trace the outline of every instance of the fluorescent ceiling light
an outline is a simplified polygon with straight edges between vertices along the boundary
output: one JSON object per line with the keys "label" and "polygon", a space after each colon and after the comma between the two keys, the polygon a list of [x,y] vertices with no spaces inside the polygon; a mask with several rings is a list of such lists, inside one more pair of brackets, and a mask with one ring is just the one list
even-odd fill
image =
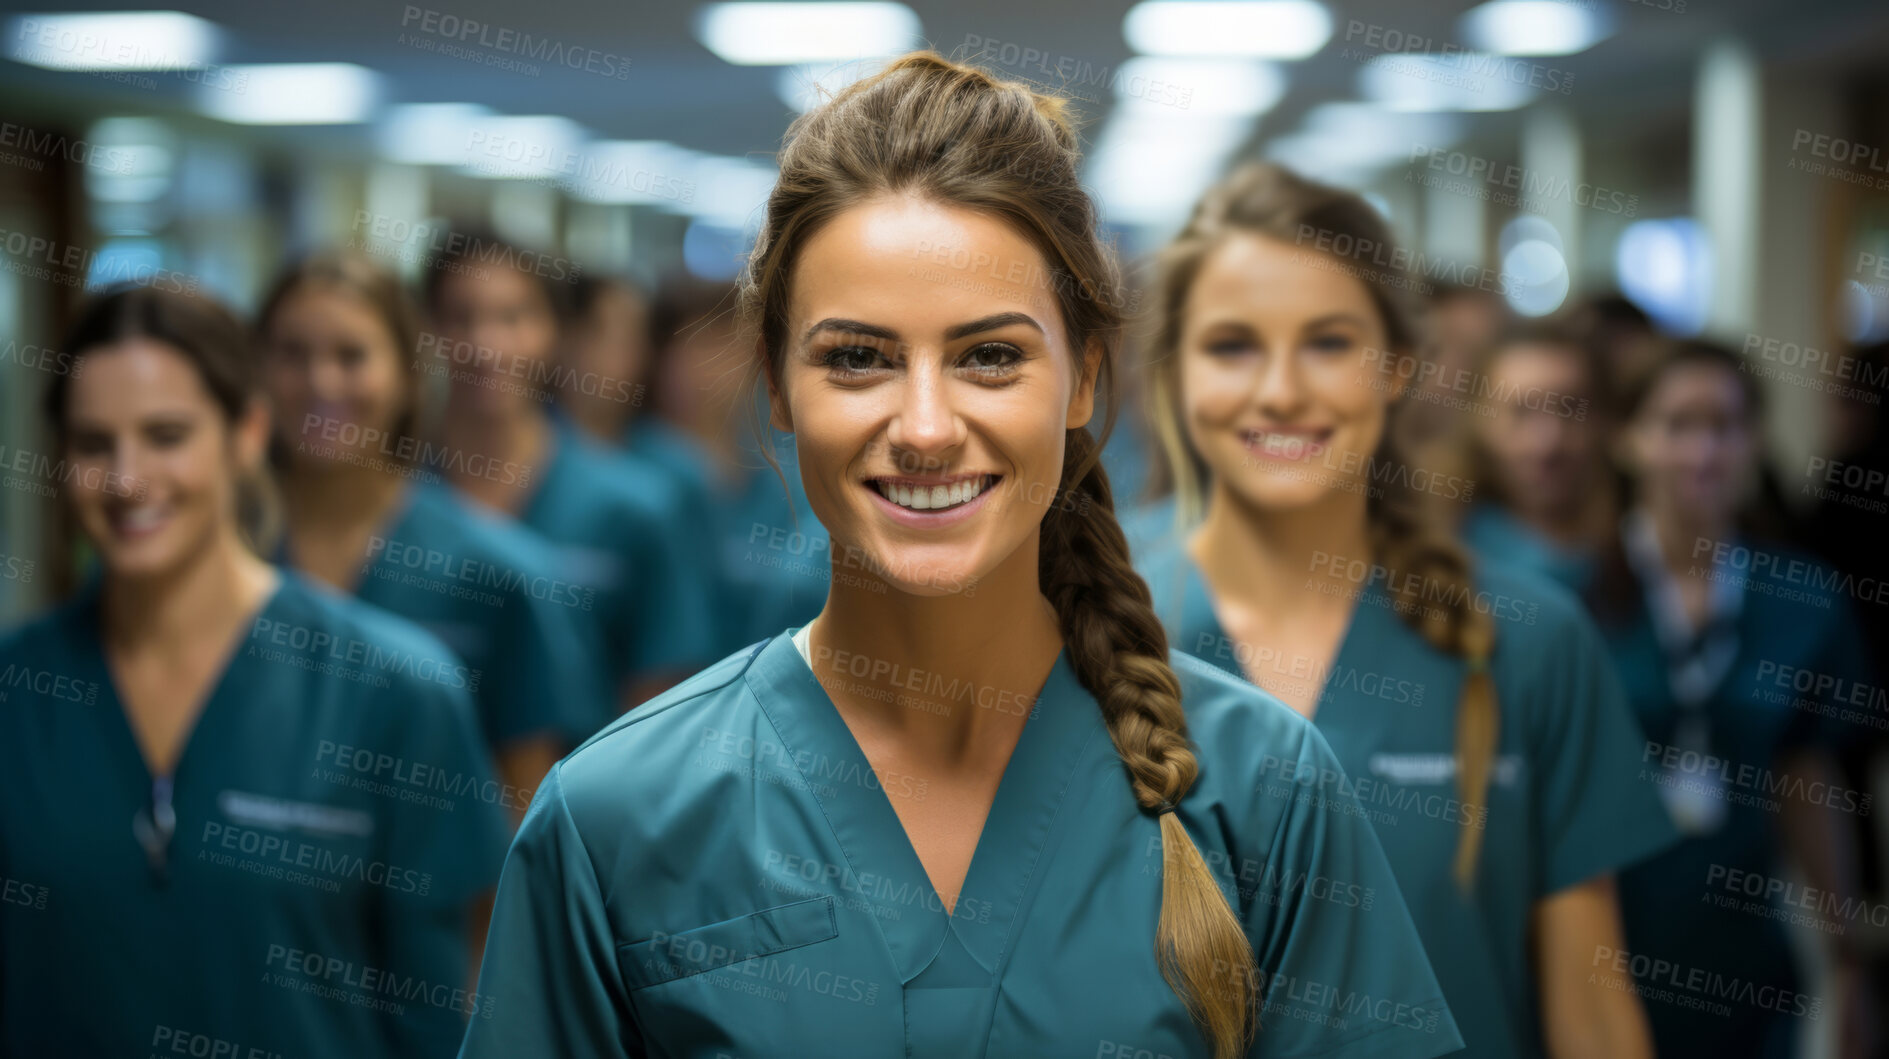
{"label": "fluorescent ceiling light", "polygon": [[1316,53],[1330,39],[1333,27],[1331,13],[1313,0],[1145,0],[1130,9],[1124,20],[1124,38],[1135,51],[1150,55],[1191,56],[1240,56],[1260,58],[1301,59]]}
{"label": "fluorescent ceiling light", "polygon": [[781,68],[776,78],[776,95],[797,112],[803,113],[829,98],[848,85],[878,71],[885,64],[877,58],[833,63],[811,63]]}
{"label": "fluorescent ceiling light", "polygon": [[919,17],[905,4],[888,2],[733,2],[710,4],[699,9],[695,21],[696,37],[711,51],[729,63],[740,65],[787,65],[799,63],[832,62],[894,54],[914,47],[922,39]]}
{"label": "fluorescent ceiling light", "polygon": [[429,104],[406,104],[390,108],[382,117],[375,134],[382,157],[395,162],[419,165],[462,165],[468,162],[472,130],[481,122],[489,120],[493,115],[487,107],[467,103],[433,103]]}
{"label": "fluorescent ceiling light", "polygon": [[372,114],[380,93],[377,73],[352,63],[282,63],[226,66],[218,84],[202,83],[198,99],[205,114],[233,123],[267,125],[346,124],[366,121]]}
{"label": "fluorescent ceiling light", "polygon": [[720,226],[743,229],[752,222],[763,208],[778,178],[778,170],[773,166],[727,156],[698,155],[692,177],[696,186],[692,202],[681,204],[680,211]]}
{"label": "fluorescent ceiling light", "polygon": [[202,68],[214,58],[219,44],[219,30],[213,23],[175,10],[142,12],[106,12],[75,14],[21,14],[7,19],[8,56],[20,62],[55,70],[166,70]]}
{"label": "fluorescent ceiling light", "polygon": [[1092,187],[1105,219],[1114,223],[1173,228],[1183,221],[1201,192],[1216,178],[1226,160],[1244,139],[1252,123],[1244,118],[1229,116],[1171,114],[1125,109],[1110,116],[1086,162],[1085,183]]}
{"label": "fluorescent ceiling light", "polygon": [[475,176],[492,179],[523,179],[568,178],[576,172],[581,159],[579,153],[588,135],[582,127],[566,118],[553,115],[497,115],[478,119],[465,128],[465,156],[460,171]]}
{"label": "fluorescent ceiling light", "polygon": [[1308,113],[1299,131],[1268,141],[1264,156],[1307,174],[1339,182],[1363,177],[1409,160],[1414,150],[1443,147],[1457,141],[1463,133],[1463,119],[1454,114],[1400,114],[1366,103],[1333,103],[1320,105]]}
{"label": "fluorescent ceiling light", "polygon": [[664,141],[596,141],[585,147],[569,178],[569,190],[575,198],[593,203],[654,205],[681,211],[696,197],[694,153]]}
{"label": "fluorescent ceiling light", "polygon": [[1529,103],[1536,97],[1535,83],[1552,88],[1567,74],[1542,68],[1536,64],[1472,51],[1446,54],[1416,53],[1379,55],[1365,63],[1357,80],[1362,96],[1385,109],[1402,112],[1426,112],[1449,111],[1482,112],[1513,110]]}
{"label": "fluorescent ceiling light", "polygon": [[1124,107],[1158,113],[1180,110],[1196,114],[1256,116],[1271,109],[1285,93],[1286,77],[1276,64],[1247,59],[1147,57],[1133,57],[1120,65],[1113,80],[1116,100]]}
{"label": "fluorescent ceiling light", "polygon": [[1494,54],[1514,56],[1547,56],[1570,55],[1586,50],[1612,34],[1614,21],[1610,11],[1554,0],[1492,0],[1465,13],[1458,24],[1463,38],[1471,47]]}

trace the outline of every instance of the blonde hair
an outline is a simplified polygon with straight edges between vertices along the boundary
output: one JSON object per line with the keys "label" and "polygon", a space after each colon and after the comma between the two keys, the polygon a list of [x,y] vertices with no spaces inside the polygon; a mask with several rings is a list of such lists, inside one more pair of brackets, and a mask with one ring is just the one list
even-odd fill
{"label": "blonde hair", "polygon": [[[842,212],[877,194],[909,192],[1000,218],[1030,240],[1043,256],[1073,349],[1102,348],[1097,390],[1110,389],[1122,328],[1119,267],[1097,233],[1097,210],[1077,179],[1078,139],[1066,101],[926,52],[907,54],[794,121],[779,156],[780,174],[740,287],[740,313],[759,349],[759,369],[776,381],[786,345],[789,277],[797,254],[814,232]],[[1140,807],[1154,812],[1179,804],[1198,774],[1175,675],[1146,584],[1133,570],[1095,438],[1082,428],[1067,431],[1059,497],[1041,524],[1040,589],[1054,607],[1074,674],[1097,700]],[[1241,1054],[1257,1028],[1258,992],[1251,945],[1224,892],[1175,813],[1161,812],[1164,890],[1154,946],[1161,971],[1222,1059]]]}
{"label": "blonde hair", "polygon": [[[1240,167],[1202,197],[1182,231],[1159,255],[1155,314],[1148,343],[1149,396],[1155,432],[1165,458],[1156,491],[1176,494],[1178,520],[1187,524],[1200,516],[1208,470],[1185,436],[1180,399],[1180,357],[1187,296],[1207,256],[1231,234],[1248,233],[1311,249],[1340,263],[1365,286],[1380,314],[1393,355],[1406,358],[1421,346],[1417,309],[1410,297],[1411,277],[1386,264],[1395,261],[1390,227],[1369,203],[1354,193],[1308,180],[1278,165],[1256,163]],[[1459,796],[1467,808],[1452,873],[1465,890],[1473,883],[1482,835],[1483,807],[1499,736],[1499,711],[1488,663],[1494,642],[1493,619],[1473,606],[1472,570],[1467,554],[1441,526],[1424,494],[1405,475],[1393,474],[1367,500],[1368,533],[1377,563],[1399,573],[1389,584],[1403,618],[1437,649],[1466,658],[1470,665],[1457,706],[1455,742]],[[1409,463],[1399,427],[1404,400],[1392,403],[1372,467]],[[1440,607],[1423,598],[1425,585],[1442,585]]]}

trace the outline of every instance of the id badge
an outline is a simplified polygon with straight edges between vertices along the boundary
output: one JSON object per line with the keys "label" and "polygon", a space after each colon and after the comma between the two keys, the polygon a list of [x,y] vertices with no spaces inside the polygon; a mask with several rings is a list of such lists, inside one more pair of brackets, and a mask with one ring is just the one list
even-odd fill
{"label": "id badge", "polygon": [[[1719,830],[1729,812],[1728,785],[1722,774],[1705,770],[1688,771],[1675,765],[1663,765],[1663,782],[1658,785],[1658,790],[1674,823],[1684,835],[1701,835]],[[1690,711],[1675,724],[1674,745],[1679,748],[1678,760],[1682,762],[1689,757],[1697,761],[1709,760],[1709,724],[1700,711]]]}

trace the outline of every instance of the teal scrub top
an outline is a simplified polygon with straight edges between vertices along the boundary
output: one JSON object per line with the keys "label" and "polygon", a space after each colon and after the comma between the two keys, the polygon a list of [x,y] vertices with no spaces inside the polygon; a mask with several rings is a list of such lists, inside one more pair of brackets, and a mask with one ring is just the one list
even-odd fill
{"label": "teal scrub top", "polygon": [[[713,659],[713,581],[699,526],[689,526],[681,492],[664,473],[625,453],[606,449],[554,418],[553,444],[536,486],[518,519],[562,548],[572,580],[594,590],[608,650],[603,661],[611,684],[657,672],[691,672]],[[595,727],[617,714],[614,707]]]}
{"label": "teal scrub top", "polygon": [[153,782],[114,688],[101,645],[96,581],[71,602],[0,640],[0,746],[6,753],[8,792],[0,801],[0,871],[8,896],[0,905],[0,1054],[130,1056],[181,1054],[361,1059],[451,1055],[468,1015],[485,1007],[469,987],[468,906],[494,884],[510,829],[466,689],[468,669],[422,629],[286,573],[210,694],[172,775],[175,827],[161,874],[134,830],[134,818],[154,805]]}
{"label": "teal scrub top", "polygon": [[441,640],[480,676],[474,698],[486,739],[494,748],[525,738],[550,735],[574,746],[592,734],[615,712],[615,701],[594,662],[603,654],[595,590],[568,578],[561,555],[541,537],[518,524],[486,514],[440,485],[420,484],[410,489],[387,527],[372,539],[354,593],[360,599],[418,624]]}
{"label": "teal scrub top", "polygon": [[1480,502],[1472,507],[1462,527],[1462,542],[1484,560],[1532,572],[1556,582],[1576,595],[1587,592],[1598,562],[1594,554],[1569,549],[1545,537],[1496,504]]}
{"label": "teal scrub top", "polygon": [[1824,892],[1786,879],[1781,833],[1783,801],[1795,797],[1840,817],[1845,828],[1873,815],[1869,794],[1794,778],[1782,760],[1787,750],[1828,748],[1842,739],[1866,737],[1889,725],[1889,710],[1865,654],[1840,575],[1800,552],[1764,547],[1767,571],[1743,570],[1744,594],[1737,622],[1738,648],[1725,675],[1703,706],[1711,725],[1709,756],[1684,752],[1675,726],[1680,714],[1650,610],[1642,597],[1629,610],[1601,612],[1601,628],[1646,737],[1636,776],[1642,788],[1678,783],[1720,804],[1723,816],[1707,831],[1690,834],[1675,847],[1621,875],[1619,890],[1628,949],[1643,960],[1629,968],[1641,976],[1648,1014],[1661,1054],[1794,1055],[1798,1029],[1830,1014],[1820,996],[1805,993],[1787,928],[1820,943],[1823,936],[1813,925],[1785,926],[1780,915],[1802,925],[1825,914],[1854,933],[1872,905],[1860,900],[1826,903]]}
{"label": "teal scrub top", "polygon": [[[725,478],[698,443],[673,426],[645,416],[631,431],[631,449],[667,466],[684,468],[707,492],[711,518],[705,538],[718,581],[716,627],[718,655],[751,645],[787,627],[810,621],[824,606],[831,574],[829,539],[806,497],[791,436],[776,432],[771,436],[782,476],[766,465],[758,444],[743,447],[743,473],[736,479]],[[842,577],[861,567],[842,567]]]}
{"label": "teal scrub top", "polygon": [[1229,639],[1215,615],[1207,584],[1176,536],[1136,557],[1173,645],[1243,678],[1248,665],[1263,680],[1319,679],[1323,689],[1312,718],[1346,773],[1354,777],[1367,814],[1375,826],[1471,1056],[1518,1057],[1545,1053],[1528,933],[1533,904],[1549,895],[1647,857],[1677,839],[1658,798],[1636,779],[1642,742],[1597,633],[1574,600],[1553,584],[1490,564],[1478,568],[1478,599],[1496,619],[1496,646],[1490,662],[1500,713],[1497,754],[1486,802],[1486,825],[1472,894],[1464,895],[1455,882],[1453,862],[1466,813],[1475,811],[1456,796],[1454,725],[1466,663],[1431,646],[1392,608],[1392,597],[1375,581],[1364,587],[1336,657],[1322,675]]}
{"label": "teal scrub top", "polygon": [[[557,765],[541,789],[506,860],[479,987],[493,996],[493,1017],[472,1023],[461,1055],[475,1059],[523,1055],[642,1056],[1179,1057],[1205,1054],[1206,1044],[1158,970],[1153,943],[1162,894],[1159,820],[1138,807],[1096,704],[1061,655],[1034,702],[945,690],[945,699],[1030,712],[992,806],[954,912],[946,914],[884,790],[922,798],[924,779],[875,772],[787,632],[708,669],[621,719]],[[1176,811],[1233,902],[1257,957],[1266,1000],[1252,1056],[1436,1056],[1461,1043],[1377,842],[1318,732],[1274,699],[1201,663],[1174,657],[1201,774]]]}

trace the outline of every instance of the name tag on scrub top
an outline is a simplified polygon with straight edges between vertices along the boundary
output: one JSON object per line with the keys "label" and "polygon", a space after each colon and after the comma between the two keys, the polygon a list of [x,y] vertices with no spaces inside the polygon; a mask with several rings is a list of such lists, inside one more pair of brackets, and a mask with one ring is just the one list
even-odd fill
{"label": "name tag on scrub top", "polygon": [[1708,721],[1696,715],[1682,716],[1675,725],[1673,743],[1678,753],[1662,757],[1658,790],[1671,818],[1682,833],[1688,835],[1709,834],[1719,829],[1729,812],[1728,783],[1722,772],[1702,767],[1699,763],[1710,760]]}
{"label": "name tag on scrub top", "polygon": [[[1430,785],[1454,782],[1457,769],[1455,755],[1438,753],[1420,754],[1377,753],[1370,756],[1368,763],[1371,773],[1392,782],[1405,785]],[[1499,755],[1491,766],[1491,784],[1506,788],[1515,786],[1521,775],[1524,763],[1521,754]]]}

